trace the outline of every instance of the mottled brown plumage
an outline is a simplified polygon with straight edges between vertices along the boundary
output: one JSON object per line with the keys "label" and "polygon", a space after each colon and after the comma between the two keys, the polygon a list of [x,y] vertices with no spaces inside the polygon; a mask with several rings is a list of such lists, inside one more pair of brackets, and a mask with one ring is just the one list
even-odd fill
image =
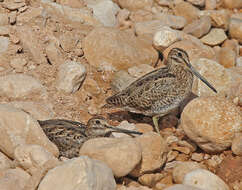
{"label": "mottled brown plumage", "polygon": [[195,75],[200,79],[214,91],[217,91],[198,73],[197,73],[190,63],[189,58],[187,54],[184,50],[177,48],[173,48],[170,52],[168,56],[167,63],[167,67],[158,69],[151,72],[143,76],[135,81],[122,91],[106,99],[107,105],[106,103],[105,107],[120,107],[132,112],[139,113],[153,117],[153,121],[157,132],[159,133],[158,124],[158,118],[163,116],[169,113],[175,109],[180,105],[182,101],[186,99],[190,93],[192,89],[193,75]]}
{"label": "mottled brown plumage", "polygon": [[93,117],[88,121],[87,125],[79,122],[69,120],[57,119],[41,121],[38,121],[43,130],[48,138],[57,146],[60,152],[60,156],[63,156],[69,158],[76,157],[79,155],[79,151],[83,143],[89,139],[99,137],[106,137],[110,136],[112,132],[119,132],[129,134],[143,134],[136,131],[127,130],[114,127],[108,124],[106,120],[102,117]]}

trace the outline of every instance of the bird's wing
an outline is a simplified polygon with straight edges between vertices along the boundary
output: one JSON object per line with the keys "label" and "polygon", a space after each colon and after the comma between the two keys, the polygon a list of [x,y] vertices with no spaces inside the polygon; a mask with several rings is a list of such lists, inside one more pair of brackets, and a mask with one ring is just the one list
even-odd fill
{"label": "bird's wing", "polygon": [[131,84],[124,90],[117,94],[110,97],[106,100],[108,104],[110,104],[114,106],[134,108],[141,111],[150,109],[152,104],[159,98],[166,95],[174,82],[175,78],[174,74],[169,73],[167,68],[161,68],[147,74],[135,81]]}

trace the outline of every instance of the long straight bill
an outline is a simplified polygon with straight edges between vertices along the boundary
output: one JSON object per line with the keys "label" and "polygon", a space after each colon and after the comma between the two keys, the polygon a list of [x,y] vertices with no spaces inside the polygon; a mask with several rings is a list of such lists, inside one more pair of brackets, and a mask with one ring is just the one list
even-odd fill
{"label": "long straight bill", "polygon": [[202,81],[211,89],[216,93],[217,93],[217,91],[206,79],[195,70],[192,66],[191,64],[190,67],[190,68],[193,74],[196,76]]}
{"label": "long straight bill", "polygon": [[124,133],[129,134],[137,134],[142,135],[143,133],[136,131],[131,130],[123,129],[117,127],[113,127],[109,126],[108,128],[114,130],[112,132]]}

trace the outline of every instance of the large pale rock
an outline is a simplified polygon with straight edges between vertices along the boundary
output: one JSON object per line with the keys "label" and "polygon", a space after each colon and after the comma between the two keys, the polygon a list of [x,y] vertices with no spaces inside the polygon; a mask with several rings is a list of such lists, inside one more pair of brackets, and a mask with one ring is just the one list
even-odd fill
{"label": "large pale rock", "polygon": [[16,147],[14,151],[14,157],[18,164],[23,168],[31,173],[32,173],[36,172],[34,171],[40,169],[47,161],[52,160],[56,160],[57,162],[57,158],[55,157],[49,152],[41,146],[33,144],[29,145],[21,145]]}
{"label": "large pale rock", "polygon": [[240,109],[227,99],[220,97],[201,97],[193,100],[186,106],[182,113],[181,118],[181,126],[184,130],[187,136],[195,142],[202,149],[207,152],[218,152],[222,151],[231,146],[233,140],[235,136],[235,134],[242,131],[242,118],[241,114]]}
{"label": "large pale rock", "polygon": [[177,185],[173,185],[169,187],[164,189],[165,190],[202,190],[199,188],[197,188],[193,186],[180,184],[175,184]]}
{"label": "large pale rock", "polygon": [[166,26],[164,26],[158,31],[154,34],[153,39],[153,44],[156,48],[157,49],[163,50],[168,47],[175,42],[181,40],[181,36],[179,32],[176,30],[174,30]]}
{"label": "large pale rock", "polygon": [[80,151],[80,155],[86,155],[94,159],[96,159],[100,160],[104,162],[111,168],[113,172],[116,177],[121,177],[126,175],[130,173],[140,161],[141,159],[141,149],[140,145],[135,139],[131,138],[124,137],[122,138],[101,138],[91,139],[85,142],[81,148]]}
{"label": "large pale rock", "polygon": [[31,76],[30,76],[23,74],[8,74],[10,75],[1,76],[0,79],[0,94],[1,96],[5,96],[11,98],[25,98],[26,100],[26,97],[31,95],[32,94],[38,94],[42,96],[44,96],[46,91],[45,89],[40,82]]}
{"label": "large pale rock", "polygon": [[231,77],[228,72],[223,66],[218,63],[214,61],[209,59],[202,58],[193,62],[192,66],[193,65],[197,71],[211,83],[217,91],[219,93],[214,93],[210,88],[199,79],[196,77],[194,77],[193,92],[194,93],[199,96],[214,96],[218,94],[225,97],[229,95],[230,84],[232,80]]}
{"label": "large pale rock", "polygon": [[205,44],[212,46],[218,45],[225,41],[227,38],[227,37],[223,29],[215,28],[211,30],[208,34],[201,38],[201,41]]}
{"label": "large pale rock", "polygon": [[119,92],[126,88],[127,87],[133,82],[135,81],[135,78],[130,75],[127,71],[121,70],[117,72],[116,72],[113,77],[111,83],[111,87],[114,92]]}
{"label": "large pale rock", "polygon": [[203,190],[211,189],[218,190],[229,190],[229,188],[227,184],[220,178],[211,172],[207,170],[203,169],[197,169],[195,170],[194,170],[185,175],[183,182],[184,185],[190,185],[199,188]]}
{"label": "large pale rock", "polygon": [[105,26],[113,27],[114,26],[117,24],[116,17],[116,15],[120,9],[117,4],[113,2],[110,0],[103,0],[94,4],[87,4],[87,6],[93,9],[93,13],[94,17],[95,17]]}
{"label": "large pale rock", "polygon": [[153,4],[153,0],[138,0],[140,1],[134,0],[118,0],[118,4],[119,4],[121,8],[125,8],[131,11],[135,11],[141,9],[146,10],[150,10]]}
{"label": "large pale rock", "polygon": [[126,31],[120,31],[117,29],[112,28],[98,27],[88,34],[84,41],[83,46],[83,50],[86,58],[90,64],[101,69],[105,69],[105,65],[108,63],[113,68],[117,70],[125,69],[135,65],[144,64],[148,63],[153,64],[157,61],[158,55],[156,51],[152,48],[151,43],[149,43],[143,39],[138,39],[140,38],[135,37],[133,33]]}
{"label": "large pale rock", "polygon": [[199,14],[199,12],[200,10],[194,6],[187,2],[181,1],[181,2],[176,4],[174,10],[175,15],[182,16],[186,19],[188,23],[190,23],[194,20],[198,18]]}
{"label": "large pale rock", "polygon": [[6,104],[22,110],[30,114],[34,119],[39,120],[45,120],[52,119],[54,116],[54,112],[52,104],[51,104],[47,102],[40,102],[22,101],[12,101],[8,103],[6,103]]}
{"label": "large pale rock", "polygon": [[142,135],[138,137],[136,137],[136,141],[141,145],[142,151],[142,160],[130,174],[131,175],[137,177],[142,175],[142,174],[151,172],[162,167],[166,160],[167,150],[167,146],[166,142],[161,136],[156,133],[152,132],[150,132]]}
{"label": "large pale rock", "polygon": [[[61,52],[57,46],[54,42],[52,42],[46,47],[45,51],[49,61],[50,61],[51,64],[56,65],[62,64],[64,63],[64,59],[61,53]],[[76,45],[76,40],[75,43]],[[60,41],[61,43],[61,40]],[[63,44],[62,45],[63,47]]]}
{"label": "large pale rock", "polygon": [[49,171],[39,185],[38,190],[51,190],[55,189],[68,190],[101,190],[99,189],[106,190],[115,190],[116,185],[111,169],[106,166],[103,162],[96,160],[91,159],[85,156],[80,157],[76,158],[66,161],[61,165],[54,168]]}
{"label": "large pale rock", "polygon": [[30,175],[26,172],[23,170],[19,168],[15,168],[17,169],[9,169],[3,172],[1,177],[0,180],[0,189],[3,190],[23,190],[30,177]]}
{"label": "large pale rock", "polygon": [[5,13],[0,13],[0,26],[7,25],[8,25],[8,15]]}
{"label": "large pale rock", "polygon": [[196,162],[189,161],[187,162],[182,162],[176,165],[174,169],[173,170],[172,174],[173,176],[173,180],[178,184],[182,183],[184,176],[188,173],[196,169],[202,168],[204,169],[206,168],[202,165]]}
{"label": "large pale rock", "polygon": [[5,153],[7,155],[12,158],[14,157],[14,150],[18,145],[29,144],[36,144],[42,146],[52,153],[56,156],[58,156],[58,150],[56,146],[52,143],[49,140],[45,135],[41,128],[40,127],[37,121],[30,116],[30,115],[23,111],[7,105],[4,105],[0,104],[0,147],[1,151]]}
{"label": "large pale rock", "polygon": [[196,37],[199,38],[204,35],[208,33],[211,27],[211,21],[210,17],[206,16],[203,17],[197,20],[195,20],[191,23],[186,26],[183,30],[183,32],[190,34],[191,34]]}
{"label": "large pale rock", "polygon": [[145,64],[140,64],[142,65],[135,66],[128,69],[128,73],[132,76],[136,78],[142,77],[144,75],[154,70],[154,69],[151,65]]}
{"label": "large pale rock", "polygon": [[66,61],[64,64],[60,65],[58,74],[57,83],[57,87],[58,89],[68,93],[73,93],[77,91],[80,87],[85,79],[86,75],[86,71],[85,67],[81,64],[73,61]]}
{"label": "large pale rock", "polygon": [[11,160],[5,155],[1,152],[0,153],[0,171],[5,170],[11,168],[11,167],[13,164]]}
{"label": "large pale rock", "polygon": [[9,42],[9,38],[1,36],[0,37],[0,54],[4,52],[8,49]]}

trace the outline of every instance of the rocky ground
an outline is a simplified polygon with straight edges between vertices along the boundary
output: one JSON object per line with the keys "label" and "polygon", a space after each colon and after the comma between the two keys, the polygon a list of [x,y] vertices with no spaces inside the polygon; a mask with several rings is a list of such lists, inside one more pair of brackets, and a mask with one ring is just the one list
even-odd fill
{"label": "rocky ground", "polygon": [[[77,0],[59,0],[55,1],[45,0],[0,0],[0,190],[7,190],[61,190],[82,189],[155,190],[219,190],[242,190],[242,118],[241,114],[242,94],[242,0],[236,0]],[[164,66],[169,50],[175,47],[182,48],[187,52],[194,67],[218,90],[217,95],[199,80],[194,80],[193,93],[201,97],[193,100],[176,114],[166,116],[160,121],[161,137],[153,131],[151,118],[137,114],[133,114],[117,109],[108,110],[100,108],[105,104],[105,99],[113,93],[121,90],[137,78],[158,67]],[[59,150],[44,134],[37,121],[55,118],[61,118],[85,122],[95,115],[103,115],[113,124],[122,127],[142,131],[143,135],[132,138],[125,136],[118,138],[98,138],[87,141],[80,150],[80,157],[72,159],[58,158]],[[160,60],[158,52],[163,53]]]}

